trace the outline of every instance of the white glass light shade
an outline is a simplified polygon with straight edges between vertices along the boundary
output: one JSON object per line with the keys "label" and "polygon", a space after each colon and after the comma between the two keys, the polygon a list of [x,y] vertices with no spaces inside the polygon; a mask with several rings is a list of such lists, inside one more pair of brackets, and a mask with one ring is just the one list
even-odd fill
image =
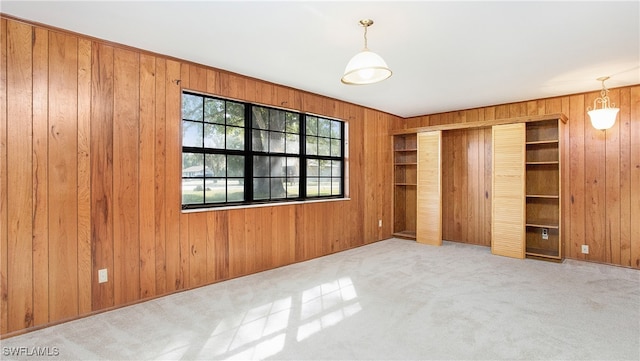
{"label": "white glass light shade", "polygon": [[619,108],[604,108],[600,109],[595,109],[587,112],[591,121],[593,127],[599,130],[605,130],[610,128],[614,125]]}
{"label": "white glass light shade", "polygon": [[347,64],[343,77],[341,78],[341,82],[345,84],[362,85],[375,83],[389,78],[392,74],[385,61],[377,54],[367,49],[364,49],[353,57]]}

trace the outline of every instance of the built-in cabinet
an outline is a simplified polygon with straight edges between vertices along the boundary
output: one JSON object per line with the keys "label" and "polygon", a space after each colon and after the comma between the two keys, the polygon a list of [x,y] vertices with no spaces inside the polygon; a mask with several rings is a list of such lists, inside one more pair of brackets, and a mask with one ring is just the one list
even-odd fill
{"label": "built-in cabinet", "polygon": [[393,235],[397,237],[412,239],[416,239],[417,170],[418,162],[417,133],[409,134],[395,136],[393,141],[394,163],[394,218]]}
{"label": "built-in cabinet", "polygon": [[442,240],[442,167],[447,167],[442,162],[442,132],[455,129],[478,128],[492,128],[491,146],[492,152],[491,175],[492,182],[491,197],[491,249],[494,254],[518,258],[528,257],[555,260],[562,260],[561,213],[562,146],[561,141],[562,127],[567,118],[561,114],[548,115],[459,124],[451,124],[396,131],[392,134],[394,138],[394,236],[414,239],[422,243],[440,245]]}
{"label": "built-in cabinet", "polygon": [[496,125],[492,127],[492,199],[491,250],[493,254],[517,258],[525,258],[525,123],[517,123],[516,124]]}
{"label": "built-in cabinet", "polygon": [[526,124],[526,241],[526,256],[541,257],[560,260],[562,256],[562,244],[560,234],[561,196],[561,171],[560,142],[559,131],[563,122],[556,120],[549,120]]}
{"label": "built-in cabinet", "polygon": [[416,241],[420,243],[438,246],[442,244],[442,198],[441,141],[442,143],[441,131],[431,131],[418,133],[418,143],[417,190]]}

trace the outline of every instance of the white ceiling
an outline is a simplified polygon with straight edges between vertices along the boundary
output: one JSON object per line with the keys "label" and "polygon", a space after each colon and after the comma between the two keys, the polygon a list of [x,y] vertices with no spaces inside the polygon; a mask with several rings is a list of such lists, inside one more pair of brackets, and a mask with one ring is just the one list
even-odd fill
{"label": "white ceiling", "polygon": [[[617,2],[493,1],[251,1],[1,1],[0,9],[2,13],[249,76],[335,98],[405,117],[562,95],[601,89],[596,77],[612,76],[606,83],[609,88],[640,83],[640,1]],[[349,59],[363,47],[363,30],[357,21],[369,17],[376,22],[368,31],[368,47],[383,57],[393,71],[392,77],[378,84],[362,86],[342,85],[340,78]]]}

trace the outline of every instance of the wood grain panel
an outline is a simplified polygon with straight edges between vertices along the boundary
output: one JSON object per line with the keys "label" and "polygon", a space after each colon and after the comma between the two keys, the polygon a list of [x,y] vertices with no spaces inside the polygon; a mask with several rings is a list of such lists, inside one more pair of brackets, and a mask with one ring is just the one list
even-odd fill
{"label": "wood grain panel", "polygon": [[92,47],[92,64],[91,139],[91,217],[92,221],[91,238],[93,263],[92,278],[92,309],[97,311],[114,305],[114,289],[113,282],[98,283],[98,270],[106,268],[113,277],[113,131],[113,48],[95,42]]}
{"label": "wood grain panel", "polygon": [[350,239],[350,248],[364,244],[364,239],[362,236],[364,220],[364,212],[361,211],[364,207],[365,202],[364,197],[364,185],[366,182],[363,176],[365,164],[365,156],[363,151],[365,139],[364,111],[362,108],[350,105],[344,108],[344,118],[347,122],[345,128],[345,132],[348,143],[347,145],[348,153],[345,154],[345,158],[348,163],[348,171],[345,175],[345,181],[348,186],[346,193],[351,200],[351,210],[348,214],[348,224],[356,226],[350,228],[352,232]]}
{"label": "wood grain panel", "polygon": [[[484,219],[483,223],[484,229],[484,245],[489,246],[490,248],[492,233],[491,235],[492,214],[491,210],[492,204],[492,196],[493,192],[492,187],[492,161],[492,132],[491,128],[485,128],[484,133],[484,187],[482,196],[484,197]],[[486,111],[485,113],[485,120],[486,118]]]}
{"label": "wood grain panel", "polygon": [[7,200],[8,196],[7,175],[8,164],[7,153],[7,42],[7,21],[4,19],[0,19],[0,334],[6,334],[8,331],[8,238],[8,217]]}
{"label": "wood grain panel", "polygon": [[33,222],[32,215],[33,205],[32,164],[32,125],[31,121],[32,111],[32,27],[21,23],[9,22],[7,26],[7,118],[7,151],[7,185],[8,189],[7,200],[8,219],[7,223],[8,243],[7,252],[8,256],[7,274],[8,332],[33,326],[32,230]]}
{"label": "wood grain panel", "polygon": [[246,254],[247,250],[245,235],[245,209],[229,210],[228,219],[229,271],[229,277],[232,278],[247,274],[247,267],[245,260],[250,256]]}
{"label": "wood grain panel", "polygon": [[[585,150],[585,221],[585,244],[589,245],[589,253],[585,258],[596,260],[605,260],[605,232],[606,210],[605,190],[606,184],[605,166],[606,156],[606,132],[598,130],[590,126],[585,126],[584,144]],[[585,95],[585,104],[593,104],[593,100],[599,95],[596,93],[589,93]]]}
{"label": "wood grain panel", "polygon": [[78,123],[77,115],[78,53],[78,43],[77,38],[50,31],[49,38],[49,173],[48,181],[49,211],[49,301],[50,322],[78,315],[78,217],[77,175]]}
{"label": "wood grain panel", "polygon": [[77,179],[78,185],[77,189],[78,254],[77,272],[78,278],[78,314],[86,314],[92,311],[92,255],[91,232],[91,139],[91,105],[92,45],[90,40],[79,38],[78,43],[78,67],[77,71],[78,83],[78,113],[77,158],[78,166]]}
{"label": "wood grain panel", "polygon": [[631,88],[631,145],[631,180],[630,189],[631,219],[636,221],[632,221],[630,235],[630,261],[632,267],[636,268],[640,268],[640,222],[637,221],[640,217],[640,86],[635,86]]}
{"label": "wood grain panel", "polygon": [[[559,122],[560,147],[561,167],[560,183],[561,197],[560,201],[561,225],[560,234],[562,245],[562,258],[566,257],[568,248],[571,243],[567,241],[569,238],[571,225],[569,207],[571,203],[571,197],[569,173],[570,158],[569,149],[569,126],[565,123]],[[544,101],[544,108],[555,110],[554,103],[561,103],[557,109],[564,114],[570,114],[570,101],[569,97],[562,97],[559,101],[555,102],[554,99]]]}
{"label": "wood grain panel", "polygon": [[290,220],[295,219],[295,206],[283,206],[281,207],[274,207],[272,210],[273,223],[271,231],[271,239],[274,245],[272,249],[273,267],[277,267],[293,263],[295,260],[295,244],[296,224]]}
{"label": "wood grain panel", "polygon": [[418,133],[418,168],[417,191],[417,210],[416,241],[420,243],[438,246],[442,245],[442,214],[441,159],[441,131]]}
{"label": "wood grain panel", "polygon": [[[620,195],[620,121],[616,121],[613,127],[604,132],[606,137],[605,150],[605,193],[604,197],[605,203],[605,223],[603,242],[604,240],[604,262],[618,264],[620,263]],[[609,94],[611,101],[615,104],[620,104],[620,90],[614,89]]]}
{"label": "wood grain panel", "polygon": [[207,283],[207,250],[208,246],[207,239],[208,232],[207,215],[206,213],[199,212],[182,216],[189,218],[188,226],[189,248],[189,287],[197,287]]}
{"label": "wood grain panel", "polygon": [[189,88],[197,91],[206,92],[207,90],[207,72],[206,68],[200,66],[190,65],[189,84]]}
{"label": "wood grain panel", "polygon": [[140,284],[140,298],[147,298],[156,295],[156,289],[155,218],[155,144],[156,140],[155,133],[156,129],[155,125],[156,97],[155,89],[156,85],[155,72],[155,57],[142,54],[140,58],[139,83],[139,95],[140,99],[139,110],[139,157],[138,162],[139,166],[138,181],[139,224]]}
{"label": "wood grain panel", "polygon": [[443,222],[442,227],[443,235],[443,239],[452,241],[456,238],[454,235],[454,222],[455,224],[453,201],[454,203],[454,174],[452,165],[454,161],[453,158],[455,143],[455,133],[444,131],[441,136],[442,148],[442,188],[442,212]]}
{"label": "wood grain panel", "polygon": [[525,130],[525,124],[517,124],[494,126],[492,132],[493,165],[492,234],[491,250],[493,254],[517,258],[524,258],[525,252],[524,218],[525,206],[524,180]]}
{"label": "wood grain panel", "polygon": [[220,95],[225,97],[229,97],[235,99],[246,99],[246,83],[245,78],[231,73],[226,72],[222,72],[219,74],[220,82]]}
{"label": "wood grain panel", "polygon": [[584,147],[585,121],[584,110],[585,108],[584,95],[576,95],[570,97],[570,113],[572,117],[569,123],[569,137],[570,141],[568,145],[570,154],[569,165],[570,202],[569,206],[570,220],[570,238],[564,242],[570,242],[569,251],[565,256],[584,260],[584,256],[578,251],[585,240],[585,151]]}
{"label": "wood grain panel", "polygon": [[221,280],[230,278],[230,262],[229,239],[229,228],[230,224],[228,211],[222,212],[215,212],[215,223],[216,225],[214,233],[215,243],[215,255],[216,259],[215,266],[215,277],[217,280]]}
{"label": "wood grain panel", "polygon": [[632,226],[631,213],[631,197],[625,197],[625,195],[631,195],[631,174],[632,170],[631,157],[631,124],[632,120],[631,115],[633,105],[631,99],[631,88],[626,88],[621,90],[620,101],[622,106],[619,115],[619,126],[620,138],[619,142],[620,148],[620,173],[619,177],[620,183],[620,249],[616,251],[612,246],[612,253],[619,252],[619,264],[627,267],[631,266],[631,230]]}
{"label": "wood grain panel", "polygon": [[219,72],[212,69],[207,69],[206,75],[207,77],[207,89],[206,91],[211,94],[220,94],[220,89]]}
{"label": "wood grain panel", "polygon": [[228,227],[229,223],[228,215],[228,211],[217,211],[207,213],[208,218],[207,231],[208,235],[207,242],[207,277],[212,282],[229,278],[229,244],[228,239],[229,231]]}
{"label": "wood grain panel", "polygon": [[154,148],[154,218],[155,245],[154,249],[155,257],[155,287],[156,295],[164,294],[167,289],[167,272],[165,255],[166,251],[166,166],[166,104],[167,69],[166,68],[166,60],[161,58],[156,58],[155,79],[155,106],[155,124],[154,135],[155,139]]}
{"label": "wood grain panel", "polygon": [[182,289],[184,284],[181,272],[180,223],[181,197],[181,145],[181,124],[174,119],[181,119],[181,112],[180,63],[172,60],[166,60],[166,86],[165,141],[165,206],[166,237],[165,241],[166,291],[169,292]]}
{"label": "wood grain panel", "polygon": [[[479,185],[480,159],[480,146],[479,142],[481,129],[470,129],[467,133],[467,144],[466,148],[467,170],[465,177],[467,180],[467,221],[466,225],[467,231],[467,235],[466,239],[468,243],[479,244],[479,237],[481,233],[480,228],[480,214],[481,199],[478,198],[479,191],[478,187]],[[465,121],[472,122],[478,121],[478,115],[477,110],[470,110],[465,112]]]}
{"label": "wood grain panel", "polygon": [[179,227],[180,225],[179,236],[180,257],[179,270],[179,274],[180,272],[182,283],[183,281],[182,288],[186,289],[190,288],[190,280],[191,282],[189,271],[190,252],[189,245],[189,214],[180,214],[179,220],[180,220]]}
{"label": "wood grain panel", "polygon": [[113,152],[113,178],[114,240],[114,270],[113,275],[115,304],[123,304],[139,299],[140,295],[140,275],[139,206],[138,202],[139,196],[138,182],[139,176],[139,126],[140,118],[139,77],[140,71],[139,54],[129,51],[116,48],[114,52],[114,104],[113,139],[114,143]]}
{"label": "wood grain panel", "polygon": [[33,136],[33,168],[32,172],[33,192],[33,299],[33,325],[35,326],[47,323],[49,319],[49,270],[48,183],[48,139],[49,135],[48,112],[49,68],[49,35],[46,29],[35,28],[33,43]]}

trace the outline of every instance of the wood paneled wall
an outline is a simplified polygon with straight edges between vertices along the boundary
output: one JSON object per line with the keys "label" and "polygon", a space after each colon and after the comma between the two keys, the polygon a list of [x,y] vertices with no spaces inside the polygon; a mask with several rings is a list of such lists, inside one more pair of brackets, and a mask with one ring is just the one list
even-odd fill
{"label": "wood paneled wall", "polygon": [[[3,17],[0,23],[0,334],[5,336],[138,301],[316,257],[388,238],[391,234],[391,139],[388,135],[393,123],[398,124],[400,118],[340,101],[139,50]],[[342,119],[348,122],[348,183],[350,200],[255,208],[181,213],[181,92],[183,88]],[[110,281],[98,284],[97,270],[107,268]]]}
{"label": "wood paneled wall", "polygon": [[[600,93],[593,92],[409,118],[393,129],[410,128],[440,124],[557,113],[564,113],[569,119],[562,135],[565,152],[562,160],[566,171],[562,178],[563,229],[564,253],[567,258],[592,261],[640,269],[640,178],[640,85],[610,89],[610,98],[620,109],[617,121],[611,129],[600,132],[591,126],[586,109]],[[486,129],[448,131],[443,133],[443,164],[450,166],[443,168],[443,239],[489,246],[491,217],[491,129]],[[589,245],[589,255],[581,254],[582,244]]]}

